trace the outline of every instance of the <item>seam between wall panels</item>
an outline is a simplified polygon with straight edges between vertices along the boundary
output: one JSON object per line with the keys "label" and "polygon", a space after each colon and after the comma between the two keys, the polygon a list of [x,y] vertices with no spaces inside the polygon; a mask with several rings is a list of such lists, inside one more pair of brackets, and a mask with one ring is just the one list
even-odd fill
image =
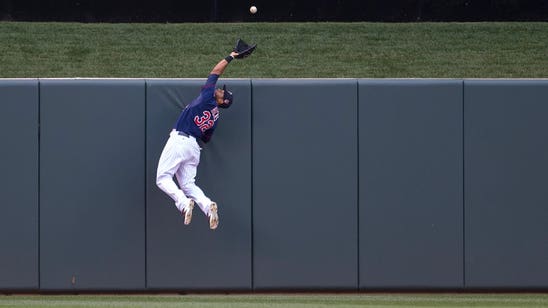
{"label": "seam between wall panels", "polygon": [[147,198],[148,194],[147,189],[147,153],[147,108],[148,104],[147,95],[147,81],[148,80],[144,79],[144,139],[144,184],[143,182],[144,188],[144,264],[144,288],[148,290],[148,259],[147,250],[148,236],[147,227],[148,223],[147,206]]}
{"label": "seam between wall panels", "polygon": [[356,172],[356,190],[357,188],[356,199],[357,202],[356,207],[356,215],[357,223],[356,228],[357,235],[356,239],[357,243],[357,268],[356,272],[357,276],[356,283],[356,290],[360,290],[360,175],[360,150],[359,133],[360,129],[359,104],[359,82],[356,78],[356,147],[357,145],[356,151],[357,155],[356,160],[357,167]]}
{"label": "seam between wall panels", "polygon": [[462,163],[462,220],[462,270],[462,286],[465,290],[466,286],[466,216],[466,212],[465,177],[465,120],[465,87],[464,80],[462,80],[462,96],[461,123],[462,127],[461,128],[462,155],[461,159]]}
{"label": "seam between wall panels", "polygon": [[38,198],[37,203],[38,207],[37,212],[38,217],[37,222],[37,237],[38,241],[37,262],[38,260],[37,269],[37,280],[38,278],[37,285],[39,291],[41,288],[41,263],[40,259],[41,253],[41,234],[40,230],[41,226],[40,224],[41,220],[40,218],[41,210],[41,166],[40,162],[41,158],[41,81],[42,80],[38,79],[38,94],[38,113],[37,126],[38,148],[38,156],[37,160],[38,174],[37,186]]}
{"label": "seam between wall panels", "polygon": [[251,184],[250,190],[251,196],[250,221],[251,251],[250,255],[251,259],[250,284],[251,290],[255,290],[254,273],[255,264],[254,263],[254,210],[254,165],[254,139],[253,128],[254,124],[253,101],[253,81],[254,80],[250,79],[250,156],[251,160],[250,162],[251,166],[250,171],[250,179],[251,177],[250,186]]}

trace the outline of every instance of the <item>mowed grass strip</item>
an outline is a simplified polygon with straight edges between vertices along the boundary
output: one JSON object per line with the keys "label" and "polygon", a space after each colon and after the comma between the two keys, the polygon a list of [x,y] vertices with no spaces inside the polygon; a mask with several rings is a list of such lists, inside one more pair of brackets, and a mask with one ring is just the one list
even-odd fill
{"label": "mowed grass strip", "polygon": [[271,307],[287,307],[291,308],[312,307],[453,307],[544,307],[548,305],[548,294],[510,294],[504,293],[496,294],[395,294],[385,293],[387,294],[272,294],[196,295],[73,295],[36,295],[24,296],[20,295],[0,296],[0,307],[207,307],[228,307],[232,308]]}
{"label": "mowed grass strip", "polygon": [[104,24],[0,22],[0,78],[92,77],[139,78],[203,78],[217,61],[227,54],[238,37],[252,43],[258,43],[258,48],[253,56],[230,67],[224,77],[233,78],[459,78],[548,78],[548,23],[285,23],[195,23],[173,24]]}

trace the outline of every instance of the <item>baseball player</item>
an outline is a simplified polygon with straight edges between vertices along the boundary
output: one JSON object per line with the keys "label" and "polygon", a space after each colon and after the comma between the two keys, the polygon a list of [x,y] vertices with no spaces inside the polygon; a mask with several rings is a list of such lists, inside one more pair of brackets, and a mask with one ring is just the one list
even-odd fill
{"label": "baseball player", "polygon": [[[219,108],[229,108],[233,102],[233,94],[224,85],[222,89],[216,87],[218,79],[230,62],[235,58],[242,58],[248,56],[253,50],[240,52],[236,49],[214,66],[199,94],[192,102],[183,109],[176,122],[168,140],[164,147],[158,164],[156,182],[157,186],[173,199],[177,208],[184,216],[184,224],[188,225],[191,221],[195,203],[208,216],[210,229],[216,229],[219,222],[218,205],[206,196],[202,190],[195,183],[195,178],[200,159],[201,148],[197,140],[207,143],[211,138],[220,117]],[[178,187],[173,179],[174,174],[179,185]]]}

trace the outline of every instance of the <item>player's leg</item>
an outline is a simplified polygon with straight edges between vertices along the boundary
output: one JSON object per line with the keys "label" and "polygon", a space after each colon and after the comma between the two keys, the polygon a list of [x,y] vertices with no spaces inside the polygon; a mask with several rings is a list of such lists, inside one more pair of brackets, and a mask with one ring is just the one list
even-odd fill
{"label": "player's leg", "polygon": [[216,203],[211,201],[211,199],[206,196],[201,188],[196,185],[195,180],[200,157],[200,150],[197,146],[189,157],[187,162],[177,170],[176,176],[180,186],[186,196],[187,196],[195,201],[203,212],[209,217],[211,229],[215,229],[218,224],[218,216]]}
{"label": "player's leg", "polygon": [[205,194],[202,189],[195,184],[195,179],[197,168],[197,164],[188,163],[183,166],[176,172],[176,176],[179,183],[184,194],[195,201],[203,212],[207,215],[211,201]]}
{"label": "player's leg", "polygon": [[181,189],[176,184],[173,179],[173,177],[177,171],[184,164],[184,156],[181,150],[183,146],[177,136],[171,136],[168,140],[163,150],[158,163],[156,182],[157,186],[175,201],[176,206],[180,212],[183,212],[184,208],[191,204],[191,200],[187,198]]}

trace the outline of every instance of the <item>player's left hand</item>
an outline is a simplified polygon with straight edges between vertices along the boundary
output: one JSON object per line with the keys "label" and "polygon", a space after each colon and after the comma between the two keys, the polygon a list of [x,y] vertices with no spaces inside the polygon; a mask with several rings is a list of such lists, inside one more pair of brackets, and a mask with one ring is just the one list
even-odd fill
{"label": "player's left hand", "polygon": [[247,57],[252,54],[255,49],[257,45],[257,44],[250,45],[245,42],[242,39],[238,39],[234,48],[233,47],[233,52],[237,52],[237,56],[234,57],[237,59],[242,59]]}

